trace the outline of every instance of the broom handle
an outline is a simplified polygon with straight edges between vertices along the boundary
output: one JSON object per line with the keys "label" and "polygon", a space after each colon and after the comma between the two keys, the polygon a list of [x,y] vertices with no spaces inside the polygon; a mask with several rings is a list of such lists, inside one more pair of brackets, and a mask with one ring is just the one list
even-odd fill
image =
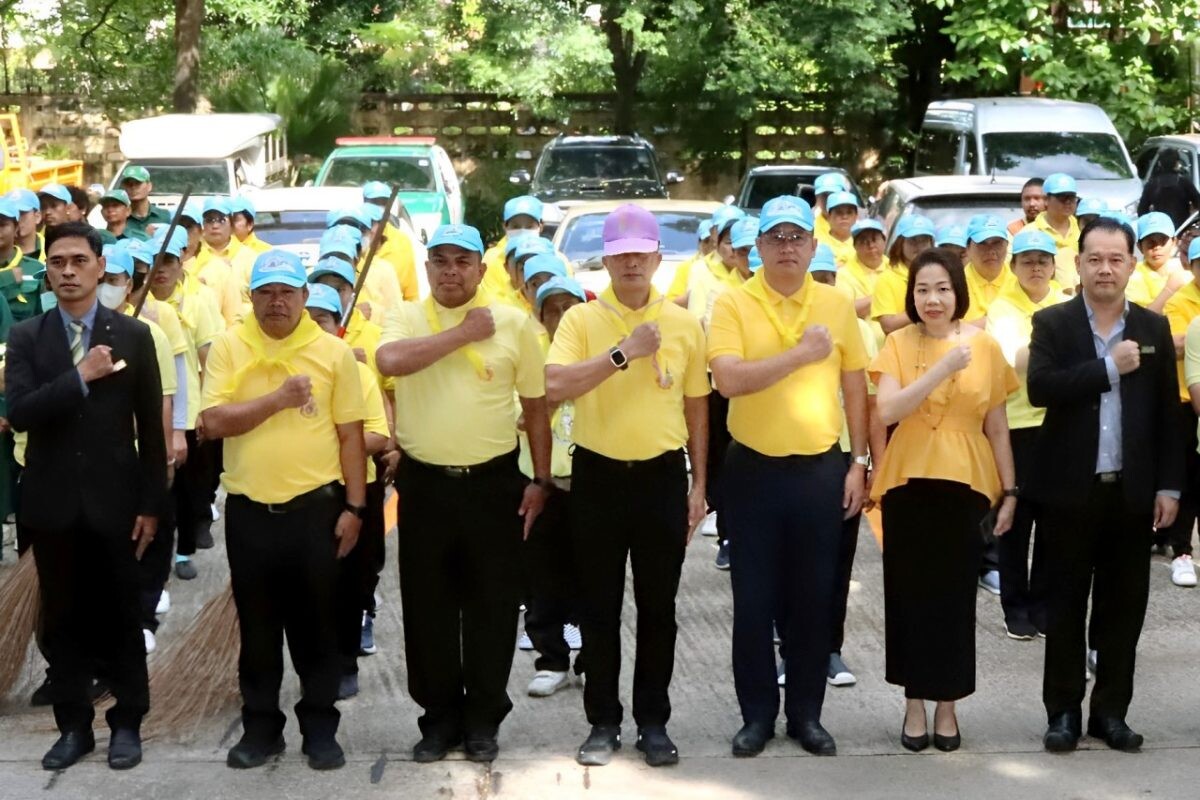
{"label": "broom handle", "polygon": [[191,187],[190,184],[184,188],[178,205],[168,227],[159,251],[155,256],[145,280],[146,289],[141,295],[135,305],[132,316],[137,319],[150,292],[153,277],[177,227],[186,203],[190,197]]}
{"label": "broom handle", "polygon": [[380,226],[379,234],[373,237],[361,270],[358,275],[349,304],[344,311],[342,319],[338,329],[338,337],[344,339],[351,316],[364,285],[369,270],[383,238],[383,229],[400,190],[400,184],[393,184],[391,190],[387,204],[384,210],[383,225]]}

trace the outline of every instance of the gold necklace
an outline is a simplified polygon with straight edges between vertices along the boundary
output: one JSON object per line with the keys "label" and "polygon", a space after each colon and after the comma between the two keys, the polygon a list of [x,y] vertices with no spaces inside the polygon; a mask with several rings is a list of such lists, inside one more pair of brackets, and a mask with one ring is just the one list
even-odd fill
{"label": "gold necklace", "polygon": [[[946,415],[946,409],[956,389],[958,376],[961,370],[953,372],[948,385],[942,412],[934,422],[930,409],[932,402],[933,390],[922,404],[922,413],[931,429],[938,430]],[[925,326],[922,321],[918,326],[919,336],[916,368],[918,377],[929,368],[926,359],[926,340],[933,338],[927,335]],[[952,347],[959,343],[961,330],[959,321],[955,321],[953,333],[949,337]]]}

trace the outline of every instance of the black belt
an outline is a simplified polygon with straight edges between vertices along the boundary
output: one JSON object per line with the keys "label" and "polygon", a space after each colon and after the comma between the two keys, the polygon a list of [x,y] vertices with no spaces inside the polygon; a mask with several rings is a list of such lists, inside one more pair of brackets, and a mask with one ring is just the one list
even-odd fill
{"label": "black belt", "polygon": [[623,467],[627,469],[652,468],[676,463],[683,464],[685,460],[684,451],[680,449],[665,452],[649,459],[639,460],[623,460],[611,458],[574,444],[571,449],[572,458],[579,459],[581,455],[585,461],[589,459],[603,463]]}
{"label": "black belt", "polygon": [[1111,471],[1109,472],[1100,472],[1095,474],[1095,482],[1103,484],[1115,484],[1120,482],[1122,478],[1122,471]]}
{"label": "black belt", "polygon": [[423,462],[405,454],[404,459],[414,466],[451,478],[466,478],[477,477],[497,471],[504,467],[512,465],[515,461],[517,451],[515,450],[476,465],[458,466],[435,465]]}
{"label": "black belt", "polygon": [[743,452],[754,459],[771,464],[784,466],[806,464],[819,461],[827,457],[834,452],[841,453],[839,445],[835,445],[828,450],[820,453],[807,455],[803,454],[794,454],[782,456],[769,456],[753,449],[733,439],[730,446],[739,448]]}
{"label": "black belt", "polygon": [[298,495],[283,503],[260,503],[244,496],[240,496],[248,502],[265,507],[268,512],[274,514],[286,514],[300,511],[317,502],[326,500],[339,499],[343,489],[341,484],[337,482],[331,482],[308,492]]}

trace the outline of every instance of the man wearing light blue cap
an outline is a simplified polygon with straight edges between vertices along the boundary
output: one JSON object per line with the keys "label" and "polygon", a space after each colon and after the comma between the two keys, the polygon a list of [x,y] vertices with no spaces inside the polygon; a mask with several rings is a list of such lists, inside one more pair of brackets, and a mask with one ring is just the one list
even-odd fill
{"label": "man wearing light blue cap", "polygon": [[202,208],[202,244],[193,261],[187,265],[188,272],[211,290],[215,297],[225,325],[233,327],[248,313],[246,284],[254,263],[255,253],[242,245],[233,235],[230,219],[232,208],[230,198],[222,196],[205,197]]}
{"label": "man wearing light blue cap", "polygon": [[[1032,226],[1025,226],[1014,236],[1011,247],[1013,280],[1004,287],[987,309],[986,330],[999,343],[1005,358],[1017,373],[1020,388],[1007,397],[1006,409],[1017,487],[1025,486],[1031,479],[1037,439],[1046,410],[1030,405],[1026,374],[1034,314],[1042,309],[1066,301],[1068,297],[1054,280],[1056,247],[1052,237]],[[1052,576],[1047,573],[1045,565],[1046,543],[1039,530],[1033,547],[1031,568],[1030,543],[1036,520],[1035,505],[1018,500],[1010,530],[996,542],[999,593],[1008,637],[1015,640],[1034,640],[1047,629],[1046,600]]]}
{"label": "man wearing light blue cap", "polygon": [[523,294],[533,309],[538,288],[554,277],[567,278],[567,270],[565,262],[553,253],[535,254],[524,262],[521,268],[521,272],[524,280]]}
{"label": "man wearing light blue cap", "polygon": [[871,319],[878,321],[884,333],[890,333],[912,323],[905,310],[905,299],[907,290],[909,265],[921,252],[934,246],[936,233],[932,220],[916,213],[901,218],[895,225],[895,238],[888,253],[888,267],[876,283],[870,311]]}
{"label": "man wearing light blue cap", "polygon": [[[349,258],[357,274],[362,270],[372,237],[378,233],[375,222],[382,219],[382,208],[364,203],[356,208],[331,211],[327,218],[331,225],[321,237],[321,256],[332,253]],[[377,251],[356,304],[365,317],[382,320],[389,311],[397,307],[404,299],[395,266],[384,259]],[[347,248],[328,249],[334,240],[353,241],[353,252],[342,253]]]}
{"label": "man wearing light blue cap", "polygon": [[850,192],[850,184],[843,173],[836,171],[830,171],[820,175],[814,180],[813,187],[815,200],[814,219],[814,233],[819,241],[829,236],[830,223],[828,217],[826,202],[827,197],[838,192]]}
{"label": "man wearing light blue cap", "polygon": [[506,265],[511,263],[511,270],[509,274],[511,286],[519,290],[517,294],[498,299],[513,305],[510,298],[515,298],[516,302],[515,307],[526,313],[530,313],[532,309],[531,298],[525,294],[525,288],[526,277],[524,273],[524,265],[532,258],[539,255],[556,255],[553,245],[549,240],[530,232],[521,237],[514,248],[511,260],[506,260]]}
{"label": "man wearing light blue cap", "polygon": [[1002,219],[988,215],[973,217],[967,228],[968,244],[966,253],[968,262],[964,270],[970,296],[970,306],[963,320],[983,327],[988,307],[1003,290],[1015,281],[1011,271],[1007,266],[1009,241],[1007,228]]}
{"label": "man wearing light blue cap", "polygon": [[504,255],[508,238],[518,231],[530,231],[540,236],[543,229],[544,204],[535,197],[527,195],[510,198],[504,205],[502,218],[505,235],[492,247],[484,253],[483,261],[487,271],[482,286],[494,299],[519,307],[522,302],[519,287],[514,285],[505,269]]}
{"label": "man wearing light blue cap", "polygon": [[221,480],[228,493],[225,530],[232,588],[240,625],[239,683],[243,700],[241,740],[226,754],[232,768],[256,768],[284,749],[283,730],[286,718],[278,706],[283,669],[281,646],[286,636],[303,694],[295,709],[309,766],[318,770],[337,769],[346,763],[336,736],[340,716],[335,704],[342,675],[336,604],[340,562],[355,548],[366,511],[364,421],[364,396],[357,364],[347,344],[323,331],[306,313],[307,277],[298,255],[271,249],[256,258],[250,280],[253,314],[214,341],[206,367],[202,419],[206,437],[224,441],[224,469]]}
{"label": "man wearing light blue cap", "polygon": [[[721,495],[731,534],[731,569],[734,604],[733,673],[743,726],[732,739],[732,753],[743,758],[760,754],[773,736],[781,702],[771,630],[777,625],[785,648],[785,711],[787,734],[813,755],[836,755],[836,741],[821,724],[822,701],[834,666],[831,649],[844,519],[859,514],[865,496],[868,440],[866,368],[867,357],[851,299],[808,274],[816,252],[813,211],[802,199],[785,195],[768,201],[761,210],[758,244],[764,264],[749,282],[718,297],[709,330],[708,355],[716,388],[730,399],[728,422],[731,437]],[[849,462],[837,446],[844,424],[848,426],[852,452]]]}
{"label": "man wearing light blue cap", "polygon": [[858,199],[851,191],[839,190],[822,196],[824,200],[824,209],[822,218],[828,223],[828,232],[817,234],[817,241],[828,246],[834,252],[835,262],[839,267],[848,263],[854,256],[854,245],[852,233],[852,227],[858,219]]}
{"label": "man wearing light blue cap", "polygon": [[1046,209],[1035,218],[1031,226],[1048,234],[1054,239],[1057,251],[1055,280],[1069,294],[1073,294],[1080,283],[1075,262],[1078,254],[1078,242],[1081,230],[1075,215],[1078,203],[1078,191],[1075,179],[1064,173],[1055,173],[1046,177],[1043,187],[1047,200]]}
{"label": "man wearing light blue cap", "polygon": [[[418,722],[423,737],[413,749],[414,761],[427,763],[443,759],[450,748],[463,741],[468,760],[488,763],[498,755],[497,730],[512,707],[506,688],[513,660],[520,590],[520,549],[554,487],[550,479],[551,441],[545,391],[544,360],[536,322],[526,312],[494,300],[484,288],[483,241],[474,226],[440,225],[429,239],[427,271],[432,295],[420,302],[406,302],[387,317],[376,359],[381,374],[395,377],[395,437],[403,453],[395,483],[404,512],[399,520],[400,581],[409,694],[424,711]],[[514,395],[518,397],[531,450],[534,479],[528,484],[519,473]]]}
{"label": "man wearing light blue cap", "polygon": [[12,322],[19,322],[40,313],[38,283],[33,277],[41,268],[41,263],[25,255],[16,242],[20,214],[17,203],[9,197],[2,197],[0,201],[0,294],[6,302],[12,315]]}
{"label": "man wearing light blue cap", "polygon": [[1109,210],[1106,202],[1097,198],[1080,198],[1077,205],[1076,218],[1078,224],[1081,230],[1095,218]]}
{"label": "man wearing light blue cap", "polygon": [[71,209],[74,205],[74,201],[68,187],[55,183],[44,185],[38,192],[43,220],[46,227],[57,225],[68,221]]}
{"label": "man wearing light blue cap", "polygon": [[10,192],[8,197],[15,202],[19,213],[16,240],[23,253],[31,258],[40,262],[44,260],[42,248],[42,239],[39,229],[42,223],[41,204],[37,194],[31,190],[21,187]]}
{"label": "man wearing light blue cap", "polygon": [[936,231],[935,246],[948,250],[958,256],[961,263],[966,264],[966,255],[968,239],[966,227],[958,225],[946,225]]}
{"label": "man wearing light blue cap", "polygon": [[1174,223],[1168,215],[1162,212],[1151,212],[1137,218],[1137,244],[1143,258],[1137,264],[1126,288],[1126,299],[1159,314],[1163,314],[1167,302],[1177,289],[1191,280],[1191,272],[1181,268],[1176,259],[1175,234]]}
{"label": "man wearing light blue cap", "polygon": [[721,231],[745,216],[745,211],[733,205],[721,205],[710,218],[702,221],[698,230],[699,248],[697,253],[678,267],[665,294],[666,299],[688,309],[703,322],[707,321],[716,292],[728,279],[729,268],[725,266],[719,246],[719,235]]}
{"label": "man wearing light blue cap", "polygon": [[[886,234],[883,225],[877,219],[867,218],[855,223],[850,229],[855,253],[854,258],[840,268],[837,284],[841,290],[849,295],[854,302],[856,313],[860,318],[869,319],[872,299],[876,284],[885,271],[887,264],[885,256]],[[883,340],[883,334],[877,323],[873,323],[879,345]]]}
{"label": "man wearing light blue cap", "polygon": [[363,185],[363,201],[378,207],[383,211],[382,241],[377,254],[394,268],[398,283],[404,300],[418,300],[419,284],[417,277],[413,240],[406,233],[392,223],[390,209],[386,208],[391,195],[391,189],[387,184],[380,181],[369,181]]}
{"label": "man wearing light blue cap", "polygon": [[230,203],[230,220],[232,232],[241,244],[253,252],[255,256],[269,250],[272,246],[258,238],[254,232],[256,209],[250,198],[245,195],[238,195],[231,198]]}

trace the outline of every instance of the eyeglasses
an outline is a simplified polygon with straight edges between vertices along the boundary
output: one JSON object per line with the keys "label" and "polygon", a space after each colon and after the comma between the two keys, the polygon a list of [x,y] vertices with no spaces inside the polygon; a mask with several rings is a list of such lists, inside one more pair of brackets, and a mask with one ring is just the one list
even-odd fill
{"label": "eyeglasses", "polygon": [[221,224],[227,221],[228,217],[224,215],[213,214],[204,216],[204,224]]}
{"label": "eyeglasses", "polygon": [[802,232],[789,234],[779,233],[765,233],[762,238],[768,243],[776,247],[780,247],[786,244],[803,244],[811,239],[811,234],[807,232]]}

